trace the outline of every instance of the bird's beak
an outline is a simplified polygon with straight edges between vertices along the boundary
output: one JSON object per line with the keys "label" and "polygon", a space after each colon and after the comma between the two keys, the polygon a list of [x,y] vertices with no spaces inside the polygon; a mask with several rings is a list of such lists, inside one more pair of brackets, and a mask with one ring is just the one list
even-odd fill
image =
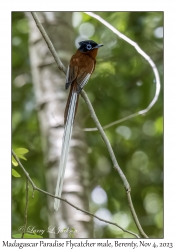
{"label": "bird's beak", "polygon": [[103,44],[99,44],[94,47],[94,48],[98,48],[103,46]]}

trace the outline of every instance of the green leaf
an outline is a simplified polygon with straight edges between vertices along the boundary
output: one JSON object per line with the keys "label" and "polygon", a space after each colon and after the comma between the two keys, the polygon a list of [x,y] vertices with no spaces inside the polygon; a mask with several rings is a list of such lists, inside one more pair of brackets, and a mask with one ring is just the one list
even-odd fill
{"label": "green leaf", "polygon": [[[34,234],[36,235],[32,234],[24,234],[24,238],[44,238],[40,235]],[[11,236],[13,236],[13,238],[21,238],[22,235],[20,234],[16,234]]]}
{"label": "green leaf", "polygon": [[15,155],[21,155],[25,154],[29,152],[29,150],[25,148],[18,148],[13,151],[17,154]]}
{"label": "green leaf", "polygon": [[12,176],[17,177],[21,177],[21,176],[17,171],[12,168]]}
{"label": "green leaf", "polygon": [[18,164],[14,157],[12,155],[12,163],[14,166],[18,166]]}
{"label": "green leaf", "polygon": [[22,160],[27,160],[23,155],[29,152],[29,150],[25,148],[18,148],[14,150],[15,154],[19,157],[18,158],[24,159]]}
{"label": "green leaf", "polygon": [[23,155],[18,155],[18,157],[22,159],[27,160]]}

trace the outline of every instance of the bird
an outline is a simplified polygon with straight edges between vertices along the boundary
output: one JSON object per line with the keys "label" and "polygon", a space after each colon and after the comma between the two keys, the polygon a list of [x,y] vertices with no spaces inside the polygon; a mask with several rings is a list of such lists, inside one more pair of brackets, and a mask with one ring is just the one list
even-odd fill
{"label": "bird", "polygon": [[[96,59],[97,53],[99,48],[103,46],[103,44],[98,44],[92,40],[86,40],[78,43],[79,47],[76,52],[71,58],[67,69],[65,89],[67,90],[70,86],[70,90],[67,101],[64,114],[64,132],[63,136],[61,153],[59,166],[58,173],[57,183],[55,192],[55,196],[61,197],[62,190],[67,160],[69,150],[69,146],[72,134],[73,124],[77,110],[78,105],[79,95],[84,87],[86,85],[95,69],[96,63]],[[54,210],[57,211],[59,207],[60,201],[59,199],[55,198],[54,203]]]}

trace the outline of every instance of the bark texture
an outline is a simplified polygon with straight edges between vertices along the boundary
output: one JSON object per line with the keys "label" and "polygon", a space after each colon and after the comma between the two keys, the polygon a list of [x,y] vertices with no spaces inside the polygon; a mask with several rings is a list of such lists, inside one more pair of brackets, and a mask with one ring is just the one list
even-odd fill
{"label": "bark texture", "polygon": [[[53,58],[30,13],[26,13],[29,19],[30,31],[30,56],[33,80],[38,112],[39,121],[42,140],[42,144],[44,159],[44,166],[43,171],[45,171],[46,182],[48,191],[54,194],[56,185],[62,141],[64,117],[64,110],[68,93],[65,90],[65,76],[58,68]],[[79,125],[81,119],[77,114],[74,125],[73,133],[65,175],[62,197],[68,200],[84,210],[89,210],[88,203],[87,189],[89,184],[88,177],[88,167],[86,161],[86,146],[84,136]],[[75,37],[75,32],[72,26],[72,12],[41,12],[37,13],[59,56],[66,68],[72,55],[75,51],[74,43]],[[92,224],[91,217],[75,209],[63,202],[56,213],[53,208],[54,199],[48,196],[48,226],[52,232],[50,232],[50,238],[66,238],[71,236],[61,232],[57,234],[58,230],[69,229],[74,228],[76,231],[75,238],[92,238]]]}

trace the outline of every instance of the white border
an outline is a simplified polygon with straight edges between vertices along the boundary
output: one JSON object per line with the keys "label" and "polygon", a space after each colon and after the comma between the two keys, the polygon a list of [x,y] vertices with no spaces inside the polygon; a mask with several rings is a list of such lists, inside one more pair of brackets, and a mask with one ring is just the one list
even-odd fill
{"label": "white border", "polygon": [[132,0],[115,1],[111,0],[105,1],[96,1],[92,0],[84,1],[58,1],[31,1],[17,0],[13,1],[8,0],[1,2],[0,27],[1,34],[0,43],[0,121],[1,119],[0,128],[0,152],[1,158],[0,165],[0,189],[1,193],[0,220],[1,223],[0,230],[1,239],[13,241],[11,238],[11,178],[10,174],[11,160],[11,79],[11,11],[29,11],[33,10],[38,11],[50,11],[54,10],[61,11],[83,11],[83,7],[87,11],[158,11],[164,11],[165,24],[165,48],[164,52],[165,60],[164,64],[165,68],[164,107],[165,129],[164,140],[164,160],[165,164],[164,167],[165,171],[164,196],[165,216],[164,214],[165,236],[165,240],[157,240],[157,242],[175,242],[174,232],[175,212],[174,186],[175,172],[175,142],[175,93],[174,89],[175,83],[174,77],[175,65],[175,36],[173,36],[175,27],[175,17],[174,13],[175,7],[175,1],[170,0],[166,1],[155,1],[151,0],[144,1]]}

